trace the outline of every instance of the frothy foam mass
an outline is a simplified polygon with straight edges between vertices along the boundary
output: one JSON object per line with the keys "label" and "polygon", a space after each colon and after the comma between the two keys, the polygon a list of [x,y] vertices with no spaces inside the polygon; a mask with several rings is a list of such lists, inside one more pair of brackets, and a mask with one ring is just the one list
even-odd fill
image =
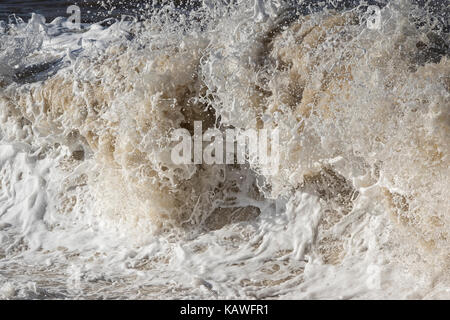
{"label": "frothy foam mass", "polygon": [[[127,298],[450,298],[450,158],[450,83],[449,38],[427,15],[425,10],[399,0],[381,8],[381,29],[367,29],[364,7],[342,11],[325,10],[301,15],[294,7],[259,1],[243,1],[233,5],[206,5],[181,15],[173,5],[162,6],[147,19],[118,21],[107,27],[100,24],[85,25],[82,32],[71,31],[62,17],[50,23],[37,14],[27,23],[10,24],[0,28],[0,117],[1,121],[0,170],[0,296],[8,298],[88,297]],[[279,129],[280,165],[275,175],[250,158],[246,165],[173,164],[171,132],[182,127],[192,133],[194,121],[202,121],[203,129]]]}

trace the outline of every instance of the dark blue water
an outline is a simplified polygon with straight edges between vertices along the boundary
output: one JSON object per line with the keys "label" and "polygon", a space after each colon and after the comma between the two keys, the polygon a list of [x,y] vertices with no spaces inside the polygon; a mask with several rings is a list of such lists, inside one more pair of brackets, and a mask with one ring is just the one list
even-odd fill
{"label": "dark blue water", "polygon": [[82,22],[92,22],[102,20],[109,17],[119,17],[125,14],[132,15],[141,14],[144,9],[143,4],[152,3],[151,0],[126,1],[122,0],[105,0],[103,1],[95,0],[10,0],[0,0],[0,20],[8,21],[12,19],[14,23],[13,15],[26,21],[30,18],[32,13],[38,13],[45,17],[47,22],[51,22],[54,18],[64,16],[70,16],[67,12],[67,8],[71,5],[76,5],[80,7],[81,11],[81,16]]}

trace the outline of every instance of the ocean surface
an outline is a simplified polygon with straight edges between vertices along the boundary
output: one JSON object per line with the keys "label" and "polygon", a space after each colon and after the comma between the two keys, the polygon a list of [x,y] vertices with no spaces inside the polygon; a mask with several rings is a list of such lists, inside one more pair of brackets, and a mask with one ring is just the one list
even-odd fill
{"label": "ocean surface", "polygon": [[82,22],[99,22],[102,18],[113,17],[119,17],[124,14],[136,15],[136,13],[143,12],[146,4],[153,5],[153,1],[146,0],[140,1],[132,1],[110,0],[101,1],[93,0],[52,0],[48,1],[44,0],[2,0],[0,7],[0,20],[8,21],[14,15],[26,21],[30,18],[32,13],[36,13],[44,16],[49,22],[58,17],[68,17],[67,10],[70,5],[75,5],[79,6],[83,13],[82,18]]}
{"label": "ocean surface", "polygon": [[[0,299],[450,299],[450,112],[449,7],[445,1],[296,1],[268,0],[174,1],[0,1]],[[250,156],[244,164],[175,164],[170,156],[177,143],[170,136],[176,129],[195,134],[195,121],[201,121],[204,128],[223,133],[227,130],[279,130],[279,165],[275,168]],[[68,5],[80,6],[80,27],[69,21]]]}

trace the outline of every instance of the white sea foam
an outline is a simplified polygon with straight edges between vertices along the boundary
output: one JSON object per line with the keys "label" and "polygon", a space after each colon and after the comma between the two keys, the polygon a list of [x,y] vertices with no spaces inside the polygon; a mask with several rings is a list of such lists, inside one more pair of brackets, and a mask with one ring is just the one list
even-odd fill
{"label": "white sea foam", "polygon": [[[0,166],[0,298],[274,298],[450,298],[449,185],[450,124],[448,34],[413,24],[412,15],[426,21],[425,11],[413,7],[406,1],[394,1],[381,10],[381,29],[368,29],[359,10],[344,13],[325,10],[309,15],[295,15],[293,9],[271,1],[241,2],[233,6],[210,4],[190,13],[190,17],[174,16],[175,9],[169,5],[145,21],[121,20],[106,28],[100,24],[84,25],[84,31],[72,30],[63,17],[49,23],[41,16],[35,14],[29,22],[0,27]],[[280,170],[275,174],[251,158],[246,165],[173,164],[170,157],[174,143],[170,134],[181,127],[193,133],[195,121],[202,121],[203,128],[278,129],[280,136]]]}

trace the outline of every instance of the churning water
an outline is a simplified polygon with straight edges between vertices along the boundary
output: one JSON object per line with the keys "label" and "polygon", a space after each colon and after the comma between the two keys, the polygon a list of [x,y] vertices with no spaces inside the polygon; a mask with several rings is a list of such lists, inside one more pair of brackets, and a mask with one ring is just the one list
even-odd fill
{"label": "churning water", "polygon": [[[8,16],[7,2],[1,10],[0,38],[0,298],[124,298],[128,299],[169,298],[231,299],[274,298],[314,299],[325,298],[450,298],[450,75],[448,13],[402,0],[379,3],[379,25],[374,24],[365,4],[347,6],[338,0],[318,4],[281,1],[205,1],[185,5],[167,2],[135,3],[135,15],[109,18],[81,11],[82,29],[74,29],[63,8],[59,18],[46,16],[45,7],[28,17]],[[202,121],[203,128],[279,130],[280,164],[275,175],[249,157],[247,164],[173,164],[171,132],[182,127],[192,133],[194,121]],[[114,14],[114,3],[97,4]]]}

